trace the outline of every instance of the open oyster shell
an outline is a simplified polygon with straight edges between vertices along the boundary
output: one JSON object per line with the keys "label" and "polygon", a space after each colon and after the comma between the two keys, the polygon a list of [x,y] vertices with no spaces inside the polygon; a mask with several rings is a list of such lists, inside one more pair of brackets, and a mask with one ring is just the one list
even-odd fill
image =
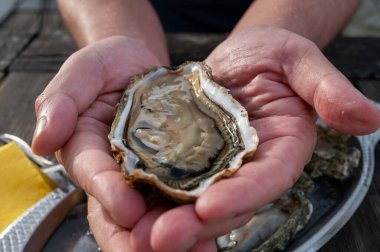
{"label": "open oyster shell", "polygon": [[244,159],[250,157],[254,152],[258,144],[258,139],[255,129],[250,126],[246,110],[230,95],[226,89],[212,81],[210,69],[203,63],[195,62],[189,62],[176,68],[159,67],[134,78],[122,97],[109,137],[115,159],[121,164],[127,182],[133,186],[142,183],[147,183],[156,187],[172,199],[182,202],[194,201],[206,188],[220,179],[231,175],[241,166]]}

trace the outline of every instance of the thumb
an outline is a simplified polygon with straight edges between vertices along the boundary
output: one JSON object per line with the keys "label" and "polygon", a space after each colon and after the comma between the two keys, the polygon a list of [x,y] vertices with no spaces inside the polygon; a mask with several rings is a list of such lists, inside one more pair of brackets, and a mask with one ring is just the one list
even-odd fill
{"label": "thumb", "polygon": [[35,153],[39,155],[49,155],[58,149],[67,141],[74,131],[77,119],[78,112],[73,100],[63,93],[59,93],[45,98],[42,94],[36,101],[36,110],[37,120],[35,132],[33,137],[32,148]]}
{"label": "thumb", "polygon": [[342,132],[355,135],[368,134],[377,130],[380,126],[380,111],[362,94],[351,84],[345,76],[341,73],[327,60],[319,49],[306,40],[300,40],[298,36],[297,41],[297,50],[295,50],[295,44],[290,40],[285,49],[285,61],[282,65],[289,84],[293,90],[307,102],[314,107],[319,116],[332,127]]}
{"label": "thumb", "polygon": [[36,99],[35,110],[37,118],[37,122],[32,144],[32,148],[35,153],[41,155],[49,155],[63,146],[73,133],[74,131],[78,116],[81,113],[95,100],[98,94],[103,87],[103,70],[102,66],[97,59],[97,54],[92,50],[86,48],[71,55],[48,85],[40,96]]}
{"label": "thumb", "polygon": [[159,65],[159,61],[139,41],[121,36],[115,36],[103,40],[84,48],[70,56],[56,75],[36,101],[37,124],[32,145],[33,150],[36,154],[43,155],[48,155],[62,147],[74,132],[78,117],[82,113],[91,106],[98,96],[104,93],[120,92],[124,89],[130,78],[132,76],[154,66]]}
{"label": "thumb", "polygon": [[380,128],[380,111],[361,93],[352,85],[348,83],[345,77],[340,77],[327,76],[321,80],[314,93],[313,102],[316,110],[320,117],[332,127],[348,134],[359,135],[372,133]]}

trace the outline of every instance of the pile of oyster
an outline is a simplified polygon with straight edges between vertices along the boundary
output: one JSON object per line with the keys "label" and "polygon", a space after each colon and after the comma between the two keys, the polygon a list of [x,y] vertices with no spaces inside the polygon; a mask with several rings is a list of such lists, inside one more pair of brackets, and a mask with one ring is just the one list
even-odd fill
{"label": "pile of oyster", "polygon": [[[222,87],[212,80],[211,71],[203,62],[188,62],[176,68],[159,67],[134,77],[124,94],[119,104],[109,137],[115,160],[120,164],[127,183],[133,187],[148,184],[157,189],[170,198],[181,203],[193,201],[211,185],[221,179],[231,176],[247,159],[251,158],[258,145],[258,137],[254,128],[250,126],[246,110]],[[307,166],[304,173],[294,187],[276,201],[260,209],[246,225],[218,238],[217,243],[220,251],[271,251],[284,249],[286,245],[308,222],[313,210],[313,206],[304,194],[313,189],[315,178],[326,175],[339,179],[347,179],[358,165],[360,154],[359,150],[347,147],[347,137],[325,128],[319,128],[319,138],[334,143],[315,151],[312,160]]]}

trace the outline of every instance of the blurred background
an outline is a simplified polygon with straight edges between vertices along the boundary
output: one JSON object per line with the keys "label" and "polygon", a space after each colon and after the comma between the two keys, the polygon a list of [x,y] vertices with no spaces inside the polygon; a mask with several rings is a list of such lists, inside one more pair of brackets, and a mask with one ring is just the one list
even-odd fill
{"label": "blurred background", "polygon": [[[356,14],[348,25],[343,32],[343,35],[348,36],[380,36],[380,0],[362,0],[362,4]],[[14,8],[16,6],[25,10],[34,10],[38,9],[45,4],[47,6],[50,8],[56,8],[54,0],[0,0],[0,22],[7,17]]]}

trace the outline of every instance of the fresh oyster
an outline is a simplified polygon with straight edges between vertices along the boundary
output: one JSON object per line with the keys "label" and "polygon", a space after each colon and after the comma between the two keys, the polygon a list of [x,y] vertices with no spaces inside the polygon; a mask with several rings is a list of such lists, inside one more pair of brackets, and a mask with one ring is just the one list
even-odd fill
{"label": "fresh oyster", "polygon": [[250,251],[254,252],[259,251],[276,251],[283,250],[290,239],[299,231],[303,228],[310,218],[313,208],[309,200],[304,196],[302,192],[295,192],[291,191],[288,195],[284,196],[273,203],[265,206],[259,210],[251,220],[242,227],[234,230],[228,234],[217,238],[217,244],[220,251]]}
{"label": "fresh oyster", "polygon": [[360,150],[347,144],[349,136],[338,132],[330,128],[326,128],[319,126],[318,128],[318,145],[320,145],[314,152],[310,161],[306,166],[304,170],[310,177],[314,179],[323,176],[328,176],[340,180],[344,180],[352,177],[355,170],[359,165],[360,157]]}
{"label": "fresh oyster", "polygon": [[118,107],[117,113],[109,137],[115,159],[122,165],[127,182],[134,186],[140,183],[148,183],[158,188],[169,197],[180,202],[194,201],[207,187],[222,178],[230,176],[240,167],[244,159],[250,157],[255,150],[258,143],[258,139],[255,129],[250,126],[246,110],[229,94],[227,90],[211,80],[211,74],[209,69],[204,63],[190,62],[175,68],[156,68],[144,74],[135,77],[125,92]]}
{"label": "fresh oyster", "polygon": [[[305,167],[301,176],[292,188],[279,199],[269,204],[258,210],[255,214],[245,225],[217,238],[217,243],[219,251],[239,252],[256,252],[283,251],[292,239],[294,240],[298,233],[314,218],[314,222],[321,217],[321,211],[327,211],[325,206],[314,214],[314,205],[321,195],[325,196],[325,192],[321,188],[321,185],[325,186],[328,184],[315,181],[318,179],[329,178],[341,183],[346,183],[355,173],[358,168],[361,154],[359,149],[348,144],[349,136],[338,132],[325,126],[318,125],[318,143],[311,160]],[[321,189],[324,193],[319,192]]]}

